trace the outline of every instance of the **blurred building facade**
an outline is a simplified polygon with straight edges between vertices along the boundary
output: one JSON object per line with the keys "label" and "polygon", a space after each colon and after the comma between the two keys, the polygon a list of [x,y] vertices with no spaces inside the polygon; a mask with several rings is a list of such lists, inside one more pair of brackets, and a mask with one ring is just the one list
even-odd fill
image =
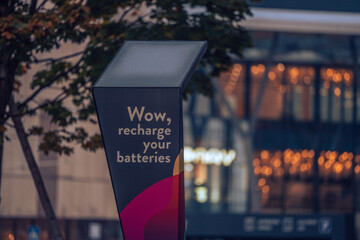
{"label": "blurred building facade", "polygon": [[[228,223],[240,227],[251,226],[252,216],[243,222],[232,222],[230,215],[247,215],[251,192],[251,201],[259,203],[259,214],[285,215],[290,214],[306,214],[311,217],[323,214],[334,214],[348,216],[354,220],[353,226],[359,226],[359,207],[360,151],[359,147],[360,101],[359,89],[360,53],[360,3],[355,0],[345,2],[332,0],[302,1],[302,6],[295,5],[292,1],[271,0],[258,3],[253,8],[254,17],[245,21],[242,25],[250,31],[253,38],[254,47],[245,50],[243,59],[236,59],[228,72],[223,73],[216,79],[214,99],[194,95],[184,103],[185,181],[186,206],[190,225],[192,216],[221,214]],[[116,208],[104,153],[100,151],[95,154],[76,149],[70,157],[52,155],[46,156],[37,151],[39,139],[31,137],[31,142],[55,210],[67,239],[121,239]],[[41,239],[51,238],[34,185],[15,134],[10,128],[9,135],[12,141],[5,144],[0,212],[0,239],[27,239],[29,225],[41,226]],[[250,161],[246,155],[247,143],[239,129],[247,130],[251,128],[251,119],[258,106],[258,116],[251,140],[253,154]],[[36,118],[26,119],[25,125],[35,121],[44,126],[53,127],[45,114]],[[189,228],[189,234],[199,237],[197,232]],[[93,125],[89,125],[89,130],[98,131]],[[259,98],[262,105],[256,105]],[[326,239],[332,239],[329,233]]]}
{"label": "blurred building facade", "polygon": [[[194,186],[189,199],[189,211],[200,212],[216,212],[243,213],[247,211],[250,188],[256,189],[261,213],[285,215],[290,214],[306,214],[310,216],[333,214],[348,216],[355,228],[359,230],[359,181],[360,177],[359,130],[360,117],[359,76],[360,64],[359,11],[360,3],[354,1],[345,3],[338,1],[306,1],[300,6],[290,1],[263,1],[253,9],[254,17],[245,21],[243,25],[252,32],[254,47],[245,50],[244,59],[235,59],[230,71],[222,74],[217,80],[226,99],[217,95],[214,100],[207,100],[199,96],[193,96],[189,108],[189,124],[193,137],[186,145],[192,146],[189,150],[190,160],[187,164],[189,185]],[[253,115],[256,111],[259,93],[262,99],[252,139],[254,153],[250,163],[246,158],[245,149],[247,145],[242,133],[234,125],[238,124],[250,129]],[[216,149],[235,150],[236,158],[229,166],[217,160]],[[239,123],[234,123],[226,105],[230,104]],[[249,174],[255,174],[255,184],[251,185]],[[212,160],[205,152],[214,152]],[[349,236],[343,239],[355,239],[355,235]],[[306,237],[299,232],[298,237]],[[314,218],[320,225],[321,220]],[[344,232],[353,231],[344,228]],[[312,238],[318,239],[315,233]]]}

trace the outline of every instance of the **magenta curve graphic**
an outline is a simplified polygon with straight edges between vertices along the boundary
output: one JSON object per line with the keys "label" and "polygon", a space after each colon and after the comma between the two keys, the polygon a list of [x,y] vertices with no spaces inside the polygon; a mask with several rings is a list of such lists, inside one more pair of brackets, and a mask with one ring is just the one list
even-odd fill
{"label": "magenta curve graphic", "polygon": [[184,227],[182,222],[184,217],[179,215],[183,207],[179,205],[179,200],[184,201],[178,197],[183,195],[183,189],[178,190],[180,181],[183,181],[184,175],[183,171],[179,174],[167,178],[156,183],[145,190],[133,199],[123,210],[120,214],[121,221],[125,240],[174,240],[183,239],[183,231]]}

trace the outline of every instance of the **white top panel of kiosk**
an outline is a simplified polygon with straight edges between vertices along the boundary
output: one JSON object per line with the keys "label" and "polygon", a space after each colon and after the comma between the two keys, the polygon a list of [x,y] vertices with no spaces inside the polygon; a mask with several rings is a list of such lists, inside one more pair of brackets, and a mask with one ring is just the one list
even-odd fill
{"label": "white top panel of kiosk", "polygon": [[197,65],[206,50],[206,41],[126,41],[122,46],[116,55],[107,67],[102,75],[93,87],[177,87],[184,88],[189,80]]}

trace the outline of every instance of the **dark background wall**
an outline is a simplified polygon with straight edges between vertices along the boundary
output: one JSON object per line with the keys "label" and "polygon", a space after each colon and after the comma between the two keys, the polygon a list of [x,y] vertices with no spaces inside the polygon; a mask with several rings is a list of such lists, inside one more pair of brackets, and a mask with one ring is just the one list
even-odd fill
{"label": "dark background wall", "polygon": [[256,3],[252,3],[253,7],[272,8],[288,9],[307,10],[328,11],[349,12],[360,13],[360,1],[358,0],[300,0],[302,1],[294,0],[263,0]]}

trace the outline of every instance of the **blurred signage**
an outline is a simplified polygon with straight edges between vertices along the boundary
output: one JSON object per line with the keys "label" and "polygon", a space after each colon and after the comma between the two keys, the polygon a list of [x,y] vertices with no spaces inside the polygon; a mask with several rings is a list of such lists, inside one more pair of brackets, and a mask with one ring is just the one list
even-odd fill
{"label": "blurred signage", "polygon": [[292,217],[284,217],[282,221],[282,232],[286,233],[287,232],[293,232],[294,230],[295,223],[294,222],[294,218]]}
{"label": "blurred signage", "polygon": [[331,218],[327,218],[307,217],[302,217],[296,216],[292,217],[288,216],[284,217],[280,216],[268,216],[264,217],[260,216],[250,216],[244,218],[243,223],[243,228],[244,232],[254,232],[259,233],[264,232],[299,233],[303,233],[316,232],[322,234],[331,234],[332,221]]}
{"label": "blurred signage", "polygon": [[193,148],[185,145],[184,150],[184,159],[185,163],[196,163],[200,162],[204,164],[212,164],[219,165],[230,166],[233,161],[235,160],[236,156],[236,151],[233,149],[228,149],[230,150],[224,149],[212,148],[208,149],[201,147]]}
{"label": "blurred signage", "polygon": [[337,214],[330,215],[312,214],[250,214],[246,215],[236,214],[190,214],[187,216],[188,224],[187,236],[191,238],[203,236],[212,237],[233,238],[276,239],[321,239],[346,240],[353,239],[354,229],[353,215]]}
{"label": "blurred signage", "polygon": [[34,225],[33,225],[29,227],[28,230],[28,238],[26,239],[31,240],[40,240],[40,228],[38,226]]}
{"label": "blurred signage", "polygon": [[323,217],[319,219],[319,233],[322,234],[330,234],[332,231],[332,218],[327,217]]}
{"label": "blurred signage", "polygon": [[245,217],[243,223],[243,227],[245,232],[254,232],[255,230],[255,221],[256,221],[255,217]]}
{"label": "blurred signage", "polygon": [[89,230],[88,235],[90,240],[97,240],[101,239],[102,233],[102,227],[100,223],[90,223],[89,226]]}

